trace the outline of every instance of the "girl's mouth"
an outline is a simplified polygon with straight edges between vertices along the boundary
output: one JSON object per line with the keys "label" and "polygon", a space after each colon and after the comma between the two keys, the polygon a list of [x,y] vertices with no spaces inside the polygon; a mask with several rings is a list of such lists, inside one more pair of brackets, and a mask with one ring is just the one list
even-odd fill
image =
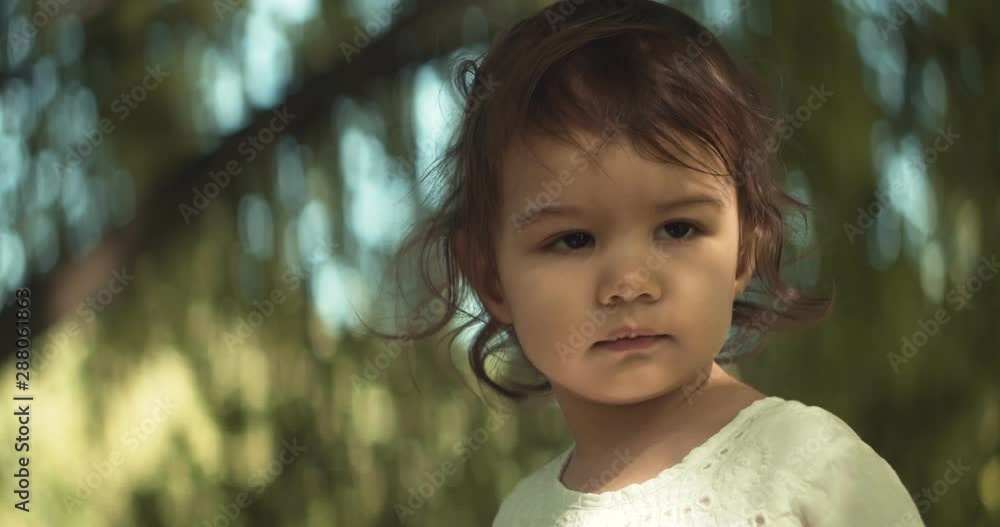
{"label": "girl's mouth", "polygon": [[652,347],[665,341],[670,336],[663,334],[656,335],[640,336],[632,338],[623,338],[615,340],[609,340],[601,341],[595,344],[594,348],[608,351],[619,352],[644,350]]}

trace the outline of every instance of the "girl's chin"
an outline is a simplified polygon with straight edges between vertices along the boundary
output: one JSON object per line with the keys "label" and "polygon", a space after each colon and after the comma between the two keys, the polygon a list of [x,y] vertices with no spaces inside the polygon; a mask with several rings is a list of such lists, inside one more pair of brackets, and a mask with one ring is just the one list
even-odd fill
{"label": "girl's chin", "polygon": [[573,397],[581,399],[594,404],[613,405],[627,405],[636,404],[652,400],[663,396],[671,391],[662,384],[653,384],[633,383],[629,385],[616,387],[612,386],[605,386],[597,392],[591,386],[586,389],[582,387],[578,390],[571,390]]}

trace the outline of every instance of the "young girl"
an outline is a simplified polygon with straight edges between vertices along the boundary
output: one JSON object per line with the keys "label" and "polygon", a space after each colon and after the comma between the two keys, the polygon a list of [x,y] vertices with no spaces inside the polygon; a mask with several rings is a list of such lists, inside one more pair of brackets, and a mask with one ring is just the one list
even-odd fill
{"label": "young girl", "polygon": [[753,78],[737,66],[709,30],[677,10],[652,1],[579,1],[556,3],[514,26],[478,61],[463,61],[457,81],[466,105],[455,139],[439,163],[445,191],[436,214],[415,228],[400,254],[418,248],[423,281],[448,308],[437,324],[415,316],[406,339],[439,331],[467,304],[463,292],[473,293],[483,309],[456,330],[476,329],[468,359],[480,382],[512,400],[545,392],[555,397],[575,443],[517,484],[499,508],[495,527],[667,525],[702,526],[890,526],[923,525],[912,500],[894,470],[841,419],[818,407],[763,394],[728,374],[719,365],[737,356],[743,343],[760,350],[762,331],[814,324],[828,312],[833,299],[809,295],[782,280],[781,259],[787,214],[809,209],[777,187],[770,170],[780,137],[787,131]]}

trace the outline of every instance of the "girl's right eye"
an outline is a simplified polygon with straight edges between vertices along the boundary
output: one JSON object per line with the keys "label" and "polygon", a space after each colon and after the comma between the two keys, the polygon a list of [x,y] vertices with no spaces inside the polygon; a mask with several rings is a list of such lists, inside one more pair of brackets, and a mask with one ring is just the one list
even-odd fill
{"label": "girl's right eye", "polygon": [[577,231],[559,237],[545,247],[548,250],[556,250],[558,249],[557,245],[564,241],[571,252],[587,246],[592,240],[592,236],[587,233],[581,231]]}

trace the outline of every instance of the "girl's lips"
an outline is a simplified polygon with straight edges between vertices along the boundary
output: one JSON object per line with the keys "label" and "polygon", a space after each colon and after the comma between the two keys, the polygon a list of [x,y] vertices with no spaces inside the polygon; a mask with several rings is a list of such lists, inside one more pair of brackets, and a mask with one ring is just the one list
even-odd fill
{"label": "girl's lips", "polygon": [[625,338],[613,341],[602,341],[595,344],[595,348],[619,352],[645,349],[651,347],[664,341],[669,336],[664,334],[632,338]]}

